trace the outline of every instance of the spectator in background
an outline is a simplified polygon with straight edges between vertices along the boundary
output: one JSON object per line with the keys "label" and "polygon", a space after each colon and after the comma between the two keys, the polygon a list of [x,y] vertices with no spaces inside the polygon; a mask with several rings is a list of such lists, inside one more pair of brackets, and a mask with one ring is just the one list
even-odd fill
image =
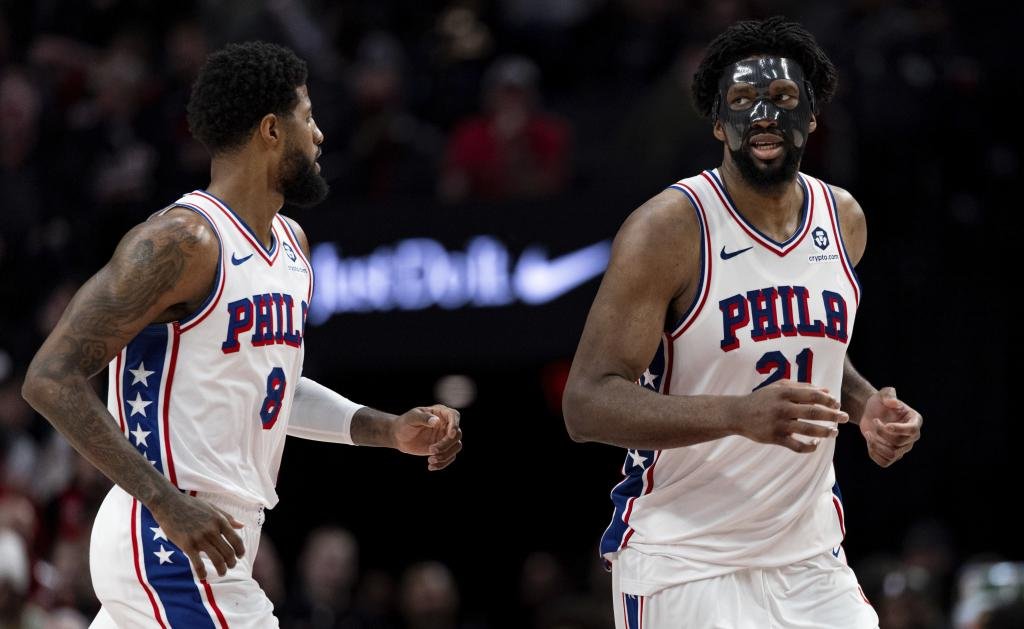
{"label": "spectator in background", "polygon": [[197,20],[186,19],[172,25],[164,39],[162,94],[157,105],[159,112],[159,122],[157,131],[158,151],[166,158],[161,160],[157,180],[160,195],[169,197],[183,189],[190,189],[205,185],[208,175],[210,159],[204,147],[190,135],[185,112],[191,88],[209,51],[208,43]]}
{"label": "spectator in background", "polygon": [[276,544],[265,532],[261,538],[253,564],[253,577],[263,590],[276,609],[280,609],[286,604],[286,590],[284,582],[284,570]]}
{"label": "spectator in background", "polygon": [[537,629],[612,629],[615,624],[611,621],[612,607],[607,596],[610,585],[608,574],[600,563],[595,561],[591,565],[595,570],[588,575],[588,588],[584,591],[577,591],[573,588],[564,563],[556,556],[548,552],[536,551],[527,556],[523,564],[520,581],[520,604],[522,612],[519,626]]}
{"label": "spectator in background", "polygon": [[38,144],[42,106],[42,98],[37,87],[26,72],[15,68],[9,68],[0,74],[0,186],[4,191],[4,216],[2,236],[6,246],[17,246],[31,224],[42,211],[39,191],[45,186],[38,161]]}
{"label": "spectator in background", "polygon": [[439,562],[431,561],[414,565],[408,568],[402,577],[400,596],[401,611],[405,629],[456,629],[463,626],[459,622],[459,596],[456,583],[450,570]]}
{"label": "spectator in background", "polygon": [[313,531],[308,537],[299,562],[299,582],[281,615],[282,625],[299,629],[337,629],[363,626],[353,617],[352,604],[352,595],[358,572],[358,546],[354,537],[347,531],[338,527],[325,527]]}
{"label": "spectator in background", "polygon": [[490,200],[539,197],[556,193],[563,189],[568,180],[570,139],[568,126],[564,121],[540,110],[538,87],[539,72],[535,64],[523,57],[512,56],[498,58],[485,74],[483,89],[484,113],[460,123],[455,129],[448,146],[439,190],[442,201],[457,202],[472,198]]}
{"label": "spectator in background", "polygon": [[348,179],[344,188],[360,196],[375,200],[385,200],[399,193],[428,194],[433,187],[436,165],[444,141],[439,131],[415,117],[406,105],[404,78],[404,56],[400,42],[389,33],[378,31],[366,36],[361,43],[351,76],[351,88],[354,110],[351,136],[347,145],[346,172]]}
{"label": "spectator in background", "polygon": [[29,560],[25,542],[19,534],[7,528],[0,528],[0,629],[41,629],[45,620],[45,613],[37,607],[29,603],[28,596],[30,581]]}
{"label": "spectator in background", "polygon": [[957,629],[1000,629],[1004,627],[1021,627],[1012,620],[1020,617],[1021,607],[1024,602],[1024,563],[1003,561],[991,558],[978,559],[964,565],[959,574],[957,603],[953,615],[953,626]]}

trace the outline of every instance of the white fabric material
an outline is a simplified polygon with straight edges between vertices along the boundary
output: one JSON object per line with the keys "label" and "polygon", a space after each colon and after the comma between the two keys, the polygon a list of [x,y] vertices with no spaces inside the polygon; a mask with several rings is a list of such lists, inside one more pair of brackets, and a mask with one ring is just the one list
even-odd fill
{"label": "white fabric material", "polygon": [[[245,554],[221,577],[205,554],[201,554],[207,574],[206,585],[197,578],[188,557],[158,529],[143,506],[115,485],[102,503],[93,526],[90,545],[90,566],[93,588],[102,606],[90,629],[128,628],[227,627],[234,629],[262,629],[279,627],[273,612],[273,605],[252,575],[253,562],[257,556],[263,521],[263,508],[258,504],[248,504],[232,496],[198,493],[196,497],[221,509],[243,524],[236,532],[242,538]],[[170,578],[163,570],[181,568],[176,577]],[[226,625],[219,622],[222,615]]]}
{"label": "white fabric material", "polygon": [[191,209],[211,222],[220,243],[220,266],[211,297],[196,313],[177,322],[148,326],[111,362],[108,407],[131,443],[179,489],[234,495],[243,500],[272,508],[278,501],[275,486],[286,437],[292,403],[303,368],[305,322],[313,289],[313,272],[286,220],[278,214],[271,223],[272,245],[269,253],[228,206],[200,190],[184,196],[175,203]]}
{"label": "white fabric material", "polygon": [[[865,597],[853,572],[845,563],[843,554],[837,557],[828,552],[805,560],[777,568],[751,568],[666,588],[650,595],[633,594],[622,588],[618,561],[612,561],[614,615],[617,629],[675,629],[681,627],[697,627],[713,629],[762,629],[769,627],[792,629],[874,629],[880,624],[877,614]],[[640,613],[627,614],[626,596],[631,607]]]}
{"label": "white fabric material", "polygon": [[287,432],[289,436],[319,441],[355,445],[351,437],[351,422],[356,412],[365,406],[351,401],[330,389],[303,376],[299,382],[293,403],[292,413]]}
{"label": "white fabric material", "polygon": [[[860,295],[843,249],[834,204],[823,182],[801,174],[806,206],[794,236],[785,243],[768,243],[748,224],[744,223],[710,172],[681,182],[672,187],[693,196],[706,229],[701,233],[704,265],[697,305],[662,342],[654,361],[639,384],[669,395],[747,395],[774,376],[806,381],[840,396],[846,352]],[[618,509],[602,545],[607,560],[621,554],[622,585],[636,594],[649,594],[668,586],[753,567],[786,566],[837,548],[843,539],[842,506],[833,489],[836,482],[832,462],[836,441],[825,438],[812,454],[798,454],[781,446],[757,443],[738,435],[685,447],[658,451],[630,451],[624,470],[628,478],[612,493]],[[753,299],[768,294],[759,310],[763,314],[755,320]],[[738,302],[746,317],[734,317]]]}

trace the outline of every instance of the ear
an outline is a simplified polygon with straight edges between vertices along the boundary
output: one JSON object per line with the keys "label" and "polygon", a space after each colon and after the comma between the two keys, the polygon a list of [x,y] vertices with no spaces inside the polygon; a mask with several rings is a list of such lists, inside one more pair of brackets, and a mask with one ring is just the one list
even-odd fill
{"label": "ear", "polygon": [[812,113],[810,118],[808,130],[808,133],[811,133],[815,131],[816,127],[816,118],[814,114]]}
{"label": "ear", "polygon": [[715,120],[713,128],[713,134],[715,138],[722,142],[726,142],[727,138],[723,127],[720,120]]}
{"label": "ear", "polygon": [[273,113],[264,116],[259,123],[258,134],[264,143],[270,146],[275,146],[282,138],[281,119]]}

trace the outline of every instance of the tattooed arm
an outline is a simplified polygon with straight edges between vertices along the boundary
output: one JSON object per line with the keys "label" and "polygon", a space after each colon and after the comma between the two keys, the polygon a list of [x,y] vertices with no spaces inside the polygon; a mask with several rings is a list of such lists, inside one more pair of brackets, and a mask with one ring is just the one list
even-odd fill
{"label": "tattooed arm", "polygon": [[23,397],[55,426],[82,455],[120,487],[147,506],[170,539],[187,554],[202,579],[206,573],[197,553],[204,551],[222,575],[243,552],[241,540],[231,528],[241,524],[207,504],[179,492],[162,474],[155,470],[118,430],[116,421],[88,385],[88,381],[148,324],[175,320],[194,310],[207,296],[215,279],[219,248],[215,234],[202,217],[190,211],[179,209],[154,217],[130,231],[119,244],[111,260],[81,287],[30,365],[23,388]]}

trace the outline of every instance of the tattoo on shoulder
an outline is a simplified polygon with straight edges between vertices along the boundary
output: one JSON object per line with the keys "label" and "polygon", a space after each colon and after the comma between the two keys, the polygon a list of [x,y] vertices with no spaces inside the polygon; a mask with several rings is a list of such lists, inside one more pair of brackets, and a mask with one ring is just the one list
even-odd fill
{"label": "tattoo on shoulder", "polygon": [[59,371],[73,370],[92,375],[102,368],[114,350],[107,343],[128,334],[127,325],[144,314],[162,294],[172,289],[182,276],[192,249],[201,239],[189,229],[181,229],[156,238],[146,238],[132,244],[131,249],[121,254],[121,260],[107,267],[115,276],[76,297],[69,307],[68,318],[69,333],[57,340],[59,350],[43,366],[50,375],[57,376]]}

